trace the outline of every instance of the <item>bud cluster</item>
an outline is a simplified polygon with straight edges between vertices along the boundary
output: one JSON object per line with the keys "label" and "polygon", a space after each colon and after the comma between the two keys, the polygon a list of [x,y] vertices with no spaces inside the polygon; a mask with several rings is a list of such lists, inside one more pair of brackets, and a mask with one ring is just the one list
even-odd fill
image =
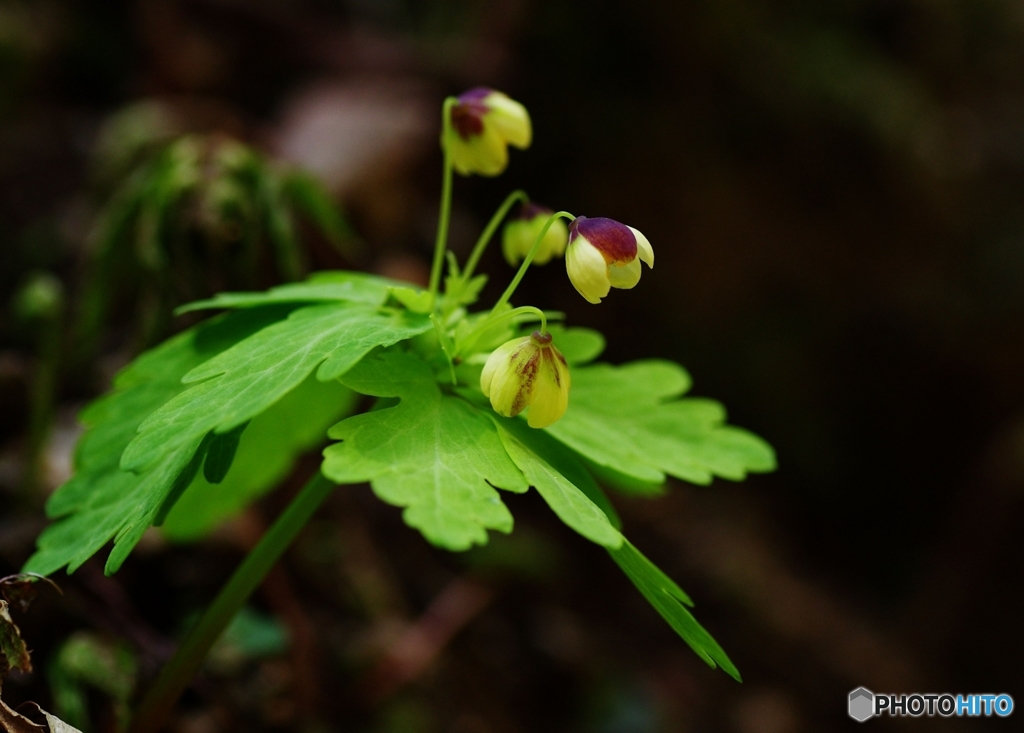
{"label": "bud cluster", "polygon": [[[502,252],[510,266],[522,265],[513,282],[491,312],[496,319],[530,264],[542,265],[564,254],[568,278],[576,290],[589,302],[597,305],[613,288],[632,289],[641,278],[641,261],[653,269],[654,255],[650,241],[636,229],[607,218],[574,216],[527,201],[505,226],[502,236]],[[543,428],[558,420],[567,409],[570,379],[567,365],[542,323],[542,329],[529,336],[512,339],[493,351],[487,359],[479,385],[497,413],[510,417],[525,412],[530,427]],[[462,175],[498,176],[508,165],[508,145],[524,149],[532,142],[532,124],[526,107],[502,93],[480,86],[446,102],[442,145],[446,153],[446,182],[452,169]],[[438,279],[448,202],[444,200],[431,291]],[[511,197],[492,222],[495,228],[516,198],[526,198],[520,191]],[[493,229],[489,226],[479,246],[481,251]],[[474,250],[470,272],[480,253]]]}

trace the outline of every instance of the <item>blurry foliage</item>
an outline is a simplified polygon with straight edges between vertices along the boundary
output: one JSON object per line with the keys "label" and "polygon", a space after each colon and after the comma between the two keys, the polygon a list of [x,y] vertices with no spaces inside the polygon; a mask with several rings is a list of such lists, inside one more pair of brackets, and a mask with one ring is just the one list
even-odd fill
{"label": "blurry foliage", "polygon": [[64,309],[64,290],[62,282],[49,272],[33,272],[15,295],[13,309],[23,328],[34,335],[35,365],[29,391],[29,416],[22,481],[23,499],[38,486],[43,470],[44,449],[54,415],[61,364],[61,337]]}
{"label": "blurry foliage", "polygon": [[48,667],[48,676],[55,708],[62,718],[85,733],[96,729],[89,722],[101,717],[90,713],[88,690],[92,688],[109,698],[118,730],[126,730],[130,714],[129,701],[134,690],[137,670],[135,655],[125,643],[89,632],[77,632],[65,641]]}
{"label": "blurry foliage", "polygon": [[240,667],[245,663],[286,654],[289,648],[288,630],[277,620],[246,605],[239,612],[212,648],[206,662],[207,668],[219,674],[226,675],[237,674]]}
{"label": "blurry foliage", "polygon": [[136,119],[121,119],[112,134],[135,127],[136,134],[125,134],[116,146],[102,139],[107,171],[125,165],[129,169],[100,214],[90,235],[90,264],[77,334],[88,354],[94,347],[111,306],[128,298],[139,312],[139,340],[145,345],[167,331],[170,310],[176,305],[225,289],[254,289],[267,279],[269,268],[279,280],[296,280],[306,272],[306,257],[297,239],[296,220],[300,214],[311,221],[340,252],[351,259],[359,256],[351,231],[327,192],[316,180],[301,171],[280,169],[255,150],[223,135],[187,135],[160,147],[162,128],[147,129],[146,108],[135,108]]}

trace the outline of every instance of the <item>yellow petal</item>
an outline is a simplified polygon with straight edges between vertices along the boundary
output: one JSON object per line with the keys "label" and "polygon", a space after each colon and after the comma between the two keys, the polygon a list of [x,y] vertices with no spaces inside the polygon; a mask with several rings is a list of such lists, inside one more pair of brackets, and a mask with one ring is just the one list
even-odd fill
{"label": "yellow petal", "polygon": [[495,374],[501,367],[507,367],[511,354],[529,338],[514,339],[505,343],[497,349],[489,356],[481,373],[481,380],[480,384],[481,390],[485,396],[490,397],[491,389]]}
{"label": "yellow petal", "polygon": [[543,428],[552,424],[562,417],[567,409],[570,380],[568,368],[558,350],[551,347],[542,350],[542,362],[538,371],[527,420],[529,426],[533,428]]}
{"label": "yellow petal", "polygon": [[529,115],[525,107],[521,104],[499,92],[493,92],[482,100],[484,105],[489,108],[489,112],[484,115],[484,126],[492,125],[499,131],[506,142],[521,149],[528,148],[532,140],[532,127]]}
{"label": "yellow petal", "polygon": [[636,286],[640,279],[641,273],[641,267],[639,258],[633,260],[629,263],[621,266],[613,264],[608,266],[608,275],[611,286],[620,289],[630,289]]}
{"label": "yellow petal", "polygon": [[[564,255],[568,240],[568,229],[564,220],[560,218],[554,221],[545,236],[534,261],[538,264],[544,264],[554,257],[560,257]],[[546,220],[541,219],[538,234]]]}
{"label": "yellow petal", "polygon": [[503,230],[502,249],[504,256],[509,265],[514,267],[525,258],[532,246],[535,236],[528,220],[515,220],[508,223]]}
{"label": "yellow petal", "polygon": [[653,249],[649,241],[643,234],[633,227],[629,227],[636,239],[637,244],[638,258],[645,263],[652,269],[654,265],[654,256]]}
{"label": "yellow petal", "polygon": [[497,176],[507,167],[508,159],[507,147],[501,134],[492,126],[485,125],[480,135],[474,135],[466,140],[453,130],[449,135],[452,164],[456,171],[462,175],[480,174],[486,176]]}
{"label": "yellow petal", "polygon": [[488,388],[490,401],[493,409],[503,416],[512,417],[520,413],[531,401],[536,379],[537,364],[532,362],[539,362],[539,348],[530,342],[530,337],[512,340],[500,348],[496,365],[491,373]]}
{"label": "yellow petal", "polygon": [[580,294],[589,302],[595,304],[600,303],[602,298],[608,295],[611,285],[609,279],[608,266],[602,254],[582,236],[578,236],[566,249],[566,262],[567,272],[571,282]]}

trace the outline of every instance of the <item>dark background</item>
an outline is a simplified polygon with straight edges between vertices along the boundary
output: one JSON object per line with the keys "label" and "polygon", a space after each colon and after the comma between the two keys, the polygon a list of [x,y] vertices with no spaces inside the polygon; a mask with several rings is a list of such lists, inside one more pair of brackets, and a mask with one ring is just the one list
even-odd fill
{"label": "dark background", "polygon": [[[0,572],[19,568],[42,525],[42,495],[14,500],[29,421],[28,396],[38,356],[32,332],[11,307],[16,289],[39,269],[56,274],[71,297],[82,288],[85,233],[104,197],[95,172],[97,137],[108,117],[128,103],[153,98],[179,113],[181,130],[226,130],[271,154],[307,165],[326,180],[368,247],[367,269],[422,280],[429,264],[439,187],[438,112],[443,97],[482,84],[502,89],[529,107],[536,139],[500,179],[456,179],[452,245],[463,255],[504,194],[519,185],[553,208],[618,219],[646,233],[658,259],[634,291],[615,291],[597,308],[577,297],[558,263],[529,273],[516,300],[567,312],[570,323],[598,328],[608,336],[607,360],[671,357],[691,370],[695,394],[723,400],[733,421],[762,435],[777,448],[780,469],[740,484],[674,485],[663,499],[616,498],[631,539],[696,598],[698,615],[745,675],[742,686],[701,664],[600,552],[565,529],[532,496],[508,498],[518,529],[492,552],[453,556],[434,550],[363,487],[341,488],[253,602],[292,632],[291,652],[202,677],[170,726],[183,733],[223,730],[384,731],[395,733],[728,731],[738,733],[849,730],[845,695],[857,685],[888,692],[1006,692],[1023,701],[1021,587],[1024,474],[1024,9],[1011,0],[668,1],[448,0],[53,2],[0,3]],[[169,547],[154,538],[110,581],[89,564],[19,619],[38,669],[5,684],[4,699],[48,704],[47,657],[76,628],[126,639],[150,672],[185,617],[206,602],[289,495],[286,486],[219,534],[193,547]],[[53,488],[75,435],[73,416],[133,348],[115,318],[92,378],[64,375],[49,453]],[[451,635],[424,671],[400,686],[380,665],[410,627],[439,614]],[[1007,720],[873,720],[879,730],[1011,730],[1022,712]],[[498,294],[509,274],[495,247],[482,266],[495,277],[484,301]],[[313,240],[309,250],[320,268],[350,264]],[[109,724],[97,699],[97,730]]]}

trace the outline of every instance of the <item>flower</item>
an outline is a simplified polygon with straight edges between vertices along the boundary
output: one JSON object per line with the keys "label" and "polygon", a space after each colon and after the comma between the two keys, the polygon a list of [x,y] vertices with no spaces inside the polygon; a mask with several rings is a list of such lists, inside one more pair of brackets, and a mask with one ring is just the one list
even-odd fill
{"label": "flower", "polygon": [[534,428],[546,427],[557,421],[567,409],[570,378],[568,367],[564,357],[552,343],[552,334],[535,331],[532,335],[508,341],[493,352],[488,359],[481,374],[481,390],[489,399],[494,410],[504,416],[513,418],[529,406],[528,425]]}
{"label": "flower", "polygon": [[483,87],[479,87],[468,91],[458,97],[450,112],[450,134],[441,143],[448,146],[453,166],[458,173],[465,175],[476,173],[487,176],[495,176],[504,171],[508,161],[507,145],[511,144],[521,149],[529,147],[532,137],[531,121],[524,106],[500,92]]}
{"label": "flower", "polygon": [[568,276],[576,289],[588,301],[597,305],[609,292],[611,287],[626,289],[633,288],[639,281],[641,273],[640,260],[653,269],[654,259],[653,250],[647,238],[636,229],[607,218],[589,218],[581,216],[573,220],[569,228],[569,240],[565,256]]}
{"label": "flower", "polygon": [[[516,217],[510,220],[503,230],[502,248],[505,258],[511,266],[515,266],[528,255],[548,220],[554,212],[546,207],[532,203],[526,203],[521,208]],[[563,256],[568,240],[568,228],[560,217],[554,221],[544,236],[533,260],[534,264],[543,265],[555,256]]]}

